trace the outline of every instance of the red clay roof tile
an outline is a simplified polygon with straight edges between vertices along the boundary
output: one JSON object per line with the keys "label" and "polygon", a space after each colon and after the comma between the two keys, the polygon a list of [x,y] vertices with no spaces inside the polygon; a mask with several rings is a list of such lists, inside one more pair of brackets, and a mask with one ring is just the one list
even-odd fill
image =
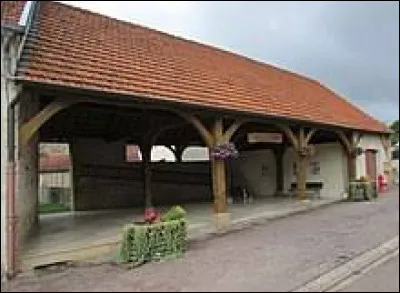
{"label": "red clay roof tile", "polygon": [[14,25],[18,25],[25,5],[27,1],[1,1],[1,25],[8,24]]}
{"label": "red clay roof tile", "polygon": [[382,132],[386,131],[386,126],[371,117],[316,81],[242,56],[162,33],[157,31],[58,3],[45,1],[39,3],[34,26],[34,37],[26,41],[29,48],[28,65],[19,69],[22,79],[56,85],[75,87],[131,95],[139,94],[145,97],[230,110],[244,111],[258,114],[303,120],[364,130]]}
{"label": "red clay roof tile", "polygon": [[68,154],[60,153],[48,153],[50,154],[42,155],[40,158],[39,167],[40,171],[44,172],[48,172],[65,171],[70,169],[71,167],[71,162],[70,157]]}

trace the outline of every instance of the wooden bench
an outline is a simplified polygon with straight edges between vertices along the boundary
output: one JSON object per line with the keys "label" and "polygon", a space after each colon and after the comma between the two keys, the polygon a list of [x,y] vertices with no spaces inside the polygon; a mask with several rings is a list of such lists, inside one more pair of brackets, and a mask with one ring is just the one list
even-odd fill
{"label": "wooden bench", "polygon": [[[321,191],[323,187],[323,183],[321,182],[306,182],[306,193],[308,197],[316,198],[320,199],[321,197]],[[292,181],[290,189],[290,192],[295,194],[297,189],[297,183]]]}

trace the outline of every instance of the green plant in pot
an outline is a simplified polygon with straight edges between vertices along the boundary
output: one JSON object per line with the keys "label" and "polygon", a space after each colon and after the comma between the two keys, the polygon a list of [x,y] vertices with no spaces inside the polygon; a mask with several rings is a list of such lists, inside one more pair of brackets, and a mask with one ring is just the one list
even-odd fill
{"label": "green plant in pot", "polygon": [[183,219],[184,219],[186,215],[186,211],[180,206],[174,206],[164,214],[161,217],[161,221],[165,222],[168,221]]}

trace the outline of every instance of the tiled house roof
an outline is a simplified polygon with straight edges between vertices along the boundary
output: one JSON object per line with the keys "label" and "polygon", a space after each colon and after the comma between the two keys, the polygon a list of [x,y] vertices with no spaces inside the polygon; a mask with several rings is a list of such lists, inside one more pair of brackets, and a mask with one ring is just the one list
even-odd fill
{"label": "tiled house roof", "polygon": [[71,167],[71,162],[70,157],[68,154],[60,153],[50,153],[43,155],[40,157],[39,164],[39,170],[42,172],[57,172],[66,171],[70,169]]}
{"label": "tiled house roof", "polygon": [[7,24],[12,25],[18,25],[20,19],[25,5],[27,1],[1,1],[1,25]]}
{"label": "tiled house roof", "polygon": [[369,131],[383,132],[387,130],[385,126],[316,81],[257,61],[212,47],[189,41],[150,29],[58,3],[57,2],[38,2],[38,6],[29,37],[26,42],[22,62],[18,72],[20,79],[47,84],[142,97],[148,99],[170,101],[213,108],[307,121]]}

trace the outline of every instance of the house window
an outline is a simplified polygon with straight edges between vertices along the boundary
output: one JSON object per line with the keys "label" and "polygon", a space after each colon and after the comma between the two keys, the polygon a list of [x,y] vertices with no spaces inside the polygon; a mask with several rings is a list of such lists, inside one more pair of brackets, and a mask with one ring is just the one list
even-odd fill
{"label": "house window", "polygon": [[134,145],[128,144],[125,148],[125,161],[128,162],[137,162],[141,161],[141,156],[140,149],[138,145]]}
{"label": "house window", "polygon": [[394,160],[398,160],[399,158],[399,149],[395,149],[397,150],[392,151],[392,159]]}
{"label": "house window", "polygon": [[313,175],[319,175],[320,173],[320,163],[318,162],[312,162],[310,163],[311,173]]}

